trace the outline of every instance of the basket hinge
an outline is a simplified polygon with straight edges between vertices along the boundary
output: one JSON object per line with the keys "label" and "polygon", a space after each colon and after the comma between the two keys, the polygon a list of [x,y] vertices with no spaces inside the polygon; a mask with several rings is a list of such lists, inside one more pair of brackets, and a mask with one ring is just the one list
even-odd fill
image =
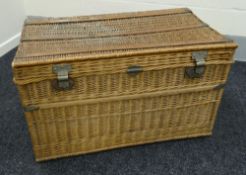
{"label": "basket hinge", "polygon": [[66,89],[70,89],[72,87],[72,83],[73,84],[69,78],[69,72],[71,71],[71,67],[72,68],[70,64],[60,64],[58,65],[53,65],[53,72],[57,74],[57,79],[53,85],[55,89],[64,90]]}
{"label": "basket hinge", "polygon": [[192,59],[194,60],[195,64],[195,66],[193,67],[189,67],[185,69],[186,75],[191,78],[198,78],[202,76],[204,74],[205,70],[205,59],[207,58],[208,54],[208,52],[206,51],[194,51],[196,52],[192,52]]}
{"label": "basket hinge", "polygon": [[24,106],[23,108],[25,112],[31,112],[39,109],[39,107],[35,105],[26,105],[28,106]]}
{"label": "basket hinge", "polygon": [[226,83],[222,83],[217,85],[212,89],[217,90],[224,88],[226,85]]}

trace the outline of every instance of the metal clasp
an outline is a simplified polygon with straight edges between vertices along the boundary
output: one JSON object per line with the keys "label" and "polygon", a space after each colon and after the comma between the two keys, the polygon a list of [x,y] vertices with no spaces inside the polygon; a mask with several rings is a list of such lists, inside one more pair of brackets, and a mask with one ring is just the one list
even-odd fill
{"label": "metal clasp", "polygon": [[197,78],[202,77],[203,73],[204,75],[205,69],[205,59],[207,58],[208,54],[208,52],[206,51],[197,51],[192,53],[192,59],[194,60],[195,64],[195,66],[193,67],[189,67],[185,69],[185,72],[188,77],[193,78]]}
{"label": "metal clasp", "polygon": [[137,65],[132,65],[134,66],[129,66],[127,70],[127,73],[130,75],[136,75],[144,70],[143,69],[142,67]]}
{"label": "metal clasp", "polygon": [[63,64],[59,65],[53,65],[53,73],[56,73],[57,75],[57,80],[54,80],[52,83],[54,88],[60,90],[64,90],[71,89],[73,85],[73,82],[71,78],[69,78],[69,72],[70,72],[72,68],[70,64]]}

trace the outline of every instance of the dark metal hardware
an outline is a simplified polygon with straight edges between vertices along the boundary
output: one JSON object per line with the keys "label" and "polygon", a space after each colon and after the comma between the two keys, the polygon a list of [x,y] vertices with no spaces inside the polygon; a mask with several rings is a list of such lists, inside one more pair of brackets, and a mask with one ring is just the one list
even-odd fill
{"label": "dark metal hardware", "polygon": [[208,52],[206,51],[197,51],[192,53],[192,58],[195,62],[195,66],[193,67],[189,67],[185,69],[185,74],[190,78],[198,78],[202,77],[205,71],[205,60],[208,55]]}
{"label": "dark metal hardware", "polygon": [[222,83],[217,85],[212,89],[217,90],[224,88],[226,85],[226,83]]}
{"label": "dark metal hardware", "polygon": [[70,72],[72,67],[71,66],[70,64],[63,64],[59,65],[53,65],[53,72],[57,74],[57,79],[52,81],[52,84],[55,89],[60,90],[68,90],[72,88],[74,84],[73,80],[70,78],[69,77],[69,72]]}
{"label": "dark metal hardware", "polygon": [[130,75],[136,75],[144,70],[143,69],[142,67],[137,65],[132,65],[134,66],[129,66],[127,70],[127,73]]}

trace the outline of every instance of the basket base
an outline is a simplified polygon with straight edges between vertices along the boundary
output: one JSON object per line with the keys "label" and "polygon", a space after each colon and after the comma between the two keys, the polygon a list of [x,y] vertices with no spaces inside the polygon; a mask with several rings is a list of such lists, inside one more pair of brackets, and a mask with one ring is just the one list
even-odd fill
{"label": "basket base", "polygon": [[38,163],[39,162],[50,160],[53,160],[59,158],[63,158],[72,156],[76,156],[88,154],[95,153],[102,151],[106,151],[109,150],[122,148],[126,147],[130,147],[147,144],[151,144],[160,142],[167,141],[183,139],[193,138],[198,137],[202,137],[211,136],[212,134],[212,132],[204,132],[200,133],[196,133],[188,135],[182,135],[172,136],[160,139],[155,140],[143,141],[131,143],[119,145],[110,146],[105,148],[94,149],[89,151],[83,151],[75,152],[67,154],[60,155],[58,156],[49,156],[42,158],[37,158],[35,159]]}

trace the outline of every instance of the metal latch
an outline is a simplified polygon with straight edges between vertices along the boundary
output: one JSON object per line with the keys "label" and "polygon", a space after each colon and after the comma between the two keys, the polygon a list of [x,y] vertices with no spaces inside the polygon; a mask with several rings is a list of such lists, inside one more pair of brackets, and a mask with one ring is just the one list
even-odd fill
{"label": "metal latch", "polygon": [[54,80],[52,83],[54,88],[58,90],[64,90],[71,89],[73,85],[73,82],[71,78],[69,78],[69,72],[70,72],[72,68],[70,64],[60,64],[58,65],[53,65],[53,72],[57,74],[57,80]]}
{"label": "metal latch", "polygon": [[137,65],[132,65],[134,66],[129,66],[127,70],[127,73],[130,75],[136,75],[144,70],[143,69],[142,67]]}
{"label": "metal latch", "polygon": [[207,58],[208,54],[208,52],[206,51],[197,51],[192,53],[192,58],[195,62],[195,66],[193,67],[189,67],[185,69],[186,75],[191,78],[198,78],[202,76],[204,74],[205,70],[205,59]]}

